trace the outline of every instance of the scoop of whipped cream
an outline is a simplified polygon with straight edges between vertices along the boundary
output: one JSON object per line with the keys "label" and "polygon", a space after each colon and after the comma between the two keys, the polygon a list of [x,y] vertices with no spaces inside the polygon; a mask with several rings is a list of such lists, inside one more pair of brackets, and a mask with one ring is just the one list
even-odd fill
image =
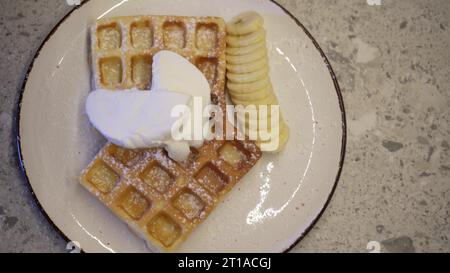
{"label": "scoop of whipped cream", "polygon": [[131,149],[155,147],[164,147],[168,152],[169,156],[175,160],[180,161],[186,160],[190,152],[190,147],[199,147],[203,144],[203,140],[174,140],[171,133],[173,124],[181,117],[173,117],[170,112],[178,105],[185,105],[192,109],[194,97],[202,97],[203,107],[210,104],[210,86],[204,75],[193,65],[183,57],[171,51],[160,51],[153,57],[152,76],[152,89],[143,91],[135,89],[113,91],[100,89],[90,92],[86,102],[86,111],[92,125],[99,131],[111,142],[119,146]]}

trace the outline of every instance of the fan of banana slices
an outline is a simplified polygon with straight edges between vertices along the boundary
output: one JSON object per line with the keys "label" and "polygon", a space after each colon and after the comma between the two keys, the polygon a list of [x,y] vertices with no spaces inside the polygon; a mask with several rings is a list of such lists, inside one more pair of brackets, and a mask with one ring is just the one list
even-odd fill
{"label": "fan of banana slices", "polygon": [[[279,152],[284,148],[289,138],[289,128],[282,117],[280,112],[280,118],[274,123],[271,119],[270,105],[280,105],[274,92],[272,84],[270,80],[268,59],[266,43],[266,33],[263,26],[264,21],[261,15],[256,12],[250,11],[238,15],[229,22],[226,27],[227,33],[227,46],[226,51],[227,73],[227,87],[232,100],[234,104],[246,106],[251,105],[267,105],[269,110],[266,115],[259,114],[256,120],[252,120],[249,116],[245,121],[246,135],[254,135],[258,136],[257,145],[261,147],[266,142],[262,140],[259,125],[263,124],[267,124],[267,131],[278,130],[278,148],[270,152]],[[255,127],[257,132],[251,131]]]}

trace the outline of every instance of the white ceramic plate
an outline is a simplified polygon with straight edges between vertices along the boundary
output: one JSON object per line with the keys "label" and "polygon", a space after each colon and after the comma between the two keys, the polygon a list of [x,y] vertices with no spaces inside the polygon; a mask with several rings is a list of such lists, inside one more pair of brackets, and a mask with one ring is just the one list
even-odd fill
{"label": "white ceramic plate", "polygon": [[221,16],[227,20],[242,11],[255,10],[264,16],[268,42],[272,81],[274,85],[287,121],[291,128],[291,138],[286,148],[281,154],[273,155],[264,154],[258,163],[227,196],[224,200],[177,250],[184,252],[277,252],[286,251],[302,238],[320,216],[330,199],[339,177],[345,150],[345,115],[339,88],[329,64],[319,47],[312,37],[298,21],[275,3],[268,0],[122,0],[90,0],[70,13],[52,32],[39,50],[25,82],[18,113],[19,129],[18,142],[23,168],[38,202],[49,219],[69,240],[78,241],[85,252],[139,252],[148,251],[143,242],[139,239],[105,207],[78,184],[77,176],[93,157],[105,141],[92,129],[84,112],[84,102],[90,88],[90,77],[88,65],[87,28],[97,17],[144,14],[202,15]]}

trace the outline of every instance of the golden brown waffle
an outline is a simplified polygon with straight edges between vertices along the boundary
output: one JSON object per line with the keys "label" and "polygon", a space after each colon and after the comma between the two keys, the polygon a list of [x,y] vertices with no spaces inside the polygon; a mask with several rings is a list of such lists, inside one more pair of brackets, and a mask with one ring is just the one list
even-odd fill
{"label": "golden brown waffle", "polygon": [[[165,150],[158,148],[139,150],[127,150],[112,144],[107,144],[81,174],[80,183],[124,221],[138,234],[159,250],[170,251],[187,238],[190,232],[208,216],[211,211],[225,195],[256,163],[261,156],[260,149],[251,141],[224,141],[214,140],[205,143],[201,148],[192,150],[188,160],[178,163],[169,158]],[[213,102],[220,105],[225,111],[225,25],[222,18],[202,17],[140,16],[138,17],[123,17],[100,20],[92,29],[92,58],[95,88],[120,89],[136,87],[142,89],[148,89],[151,82],[151,70],[152,58],[158,50],[169,49],[178,53],[187,58],[201,70],[211,84]]]}
{"label": "golden brown waffle", "polygon": [[192,17],[170,16],[131,16],[129,17],[118,17],[99,20],[91,29],[91,43],[93,79],[96,89],[127,89],[135,87],[142,89],[149,89],[151,82],[151,69],[153,56],[160,50],[171,50],[186,58],[203,72],[212,87],[212,101],[224,108],[226,103],[224,91],[226,63],[225,58],[226,39],[225,24],[224,19],[217,17]]}
{"label": "golden brown waffle", "polygon": [[181,164],[170,159],[164,149],[127,150],[111,144],[104,147],[96,157],[82,173],[81,184],[86,188],[123,220],[138,234],[160,250],[171,251],[181,242],[186,239],[190,232],[209,215],[211,211],[225,195],[254,165],[261,156],[261,152],[254,143],[239,141],[211,141],[192,153],[189,159]]}

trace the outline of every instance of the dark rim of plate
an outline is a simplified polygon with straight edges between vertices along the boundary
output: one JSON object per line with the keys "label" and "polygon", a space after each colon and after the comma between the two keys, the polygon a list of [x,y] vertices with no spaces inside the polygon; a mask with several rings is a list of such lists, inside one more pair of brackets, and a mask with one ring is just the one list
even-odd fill
{"label": "dark rim of plate", "polygon": [[[334,71],[328,59],[316,40],[302,23],[282,5],[273,0],[269,0],[283,10],[305,33],[310,39],[322,57],[328,69],[334,85],[338,97],[341,114],[342,124],[342,131],[341,148],[339,166],[333,187],[324,205],[319,213],[304,232],[287,248],[282,252],[288,252],[300,242],[312,229],[321,217],[328,206],[337,187],[340,176],[343,168],[346,150],[347,135],[346,114],[342,94]],[[23,96],[28,78],[34,64],[46,42],[50,39],[57,30],[61,24],[65,22],[70,15],[91,0],[85,0],[79,5],[75,7],[58,22],[43,41],[37,50],[34,57],[31,62],[25,75],[20,91],[15,113],[15,122],[14,135],[16,136],[18,163],[26,180],[26,184],[31,193],[33,199],[42,214],[53,227],[67,242],[71,241],[59,228],[48,215],[40,203],[34,192],[26,172],[21,146],[20,127],[20,117],[22,101]]]}

